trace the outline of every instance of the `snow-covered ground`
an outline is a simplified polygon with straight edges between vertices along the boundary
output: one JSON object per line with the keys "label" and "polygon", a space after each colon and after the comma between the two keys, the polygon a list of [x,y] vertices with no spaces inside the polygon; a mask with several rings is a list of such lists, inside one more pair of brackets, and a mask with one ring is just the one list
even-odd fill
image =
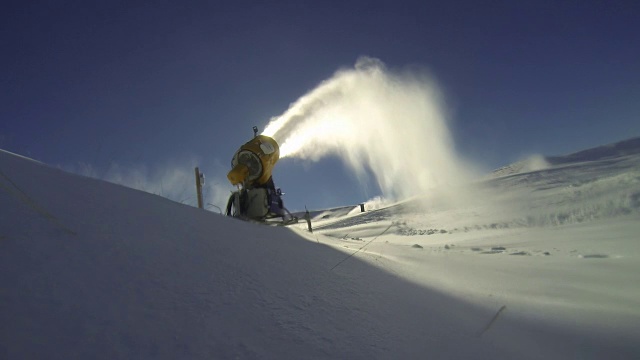
{"label": "snow-covered ground", "polygon": [[77,176],[0,150],[0,359],[315,359],[320,358],[343,359],[640,359],[640,138],[621,143],[563,157],[537,157],[502,168],[486,179],[469,186],[436,191],[427,196],[364,213],[346,208],[314,212],[314,233],[307,233],[304,222],[287,228],[254,225],[182,205],[154,195],[89,178]]}

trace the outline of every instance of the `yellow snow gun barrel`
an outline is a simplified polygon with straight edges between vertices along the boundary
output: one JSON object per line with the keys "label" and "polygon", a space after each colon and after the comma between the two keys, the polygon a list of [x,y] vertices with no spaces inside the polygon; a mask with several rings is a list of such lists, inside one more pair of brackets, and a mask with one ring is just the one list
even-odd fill
{"label": "yellow snow gun barrel", "polygon": [[252,139],[240,147],[240,148],[234,155],[232,159],[232,168],[227,177],[232,185],[242,184],[244,186],[253,186],[265,184],[271,177],[272,171],[275,164],[279,158],[279,146],[273,138],[263,135],[257,135]]}

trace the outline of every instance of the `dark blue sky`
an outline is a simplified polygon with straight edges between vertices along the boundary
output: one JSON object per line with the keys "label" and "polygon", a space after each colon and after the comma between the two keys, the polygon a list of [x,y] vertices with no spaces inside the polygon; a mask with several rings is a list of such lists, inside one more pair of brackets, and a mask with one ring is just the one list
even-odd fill
{"label": "dark blue sky", "polygon": [[[427,67],[443,90],[451,116],[453,137],[462,155],[493,169],[533,153],[558,155],[640,135],[640,1],[382,1],[253,1],[19,1],[3,8],[0,25],[2,88],[0,98],[0,148],[32,157],[52,165],[68,165],[83,162],[104,170],[113,163],[159,167],[169,159],[198,158],[202,169],[211,177],[224,177],[219,164],[225,169],[237,147],[250,138],[253,124],[263,128],[271,117],[283,113],[291,103],[342,67],[351,66],[361,54],[379,58],[390,68]],[[338,161],[329,159],[313,165],[284,159],[275,167],[274,180],[287,191],[291,208],[332,206],[361,201],[375,193],[375,188],[363,193]]]}

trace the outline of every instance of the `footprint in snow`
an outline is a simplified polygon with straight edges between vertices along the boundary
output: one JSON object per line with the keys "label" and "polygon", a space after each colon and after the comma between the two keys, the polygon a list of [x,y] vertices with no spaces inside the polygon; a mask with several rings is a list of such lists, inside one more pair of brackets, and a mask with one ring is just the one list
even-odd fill
{"label": "footprint in snow", "polygon": [[588,259],[592,259],[596,258],[597,259],[607,258],[609,257],[608,255],[600,254],[589,254],[587,255],[579,255],[580,258]]}
{"label": "footprint in snow", "polygon": [[494,254],[503,253],[506,249],[505,247],[499,246],[497,247],[492,247],[491,250],[487,251],[480,252],[482,253],[480,254]]}
{"label": "footprint in snow", "polygon": [[517,252],[509,254],[510,255],[527,256],[531,254],[525,251],[520,251],[518,252]]}

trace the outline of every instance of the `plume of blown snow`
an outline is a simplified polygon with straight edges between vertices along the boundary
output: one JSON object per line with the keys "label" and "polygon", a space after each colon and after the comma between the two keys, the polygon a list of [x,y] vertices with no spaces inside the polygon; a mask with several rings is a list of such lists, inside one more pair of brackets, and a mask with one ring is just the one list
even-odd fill
{"label": "plume of blown snow", "polygon": [[528,157],[524,161],[523,171],[528,172],[544,170],[550,167],[548,162],[545,157],[539,154],[535,154]]}
{"label": "plume of blown snow", "polygon": [[461,183],[466,177],[465,166],[455,153],[453,141],[447,125],[442,96],[435,82],[423,71],[390,71],[380,60],[364,57],[358,60],[354,67],[340,70],[291,105],[282,115],[272,118],[262,134],[273,137],[280,145],[281,158],[296,158],[315,161],[327,156],[338,156],[364,185],[368,176],[373,175],[384,197],[390,200],[399,200],[422,194],[435,187]]}
{"label": "plume of blown snow", "polygon": [[[169,161],[151,166],[143,164],[132,164],[122,165],[113,161],[107,169],[99,169],[88,163],[81,163],[74,165],[67,165],[61,166],[64,170],[81,175],[98,179],[158,195],[182,203],[197,206],[197,198],[194,185],[194,174],[193,170],[199,161],[194,158]],[[206,208],[212,211],[221,213],[231,190],[226,179],[213,176],[207,178],[203,187],[203,199]],[[211,172],[220,173],[224,171],[221,164],[214,163],[212,167],[216,170]]]}

